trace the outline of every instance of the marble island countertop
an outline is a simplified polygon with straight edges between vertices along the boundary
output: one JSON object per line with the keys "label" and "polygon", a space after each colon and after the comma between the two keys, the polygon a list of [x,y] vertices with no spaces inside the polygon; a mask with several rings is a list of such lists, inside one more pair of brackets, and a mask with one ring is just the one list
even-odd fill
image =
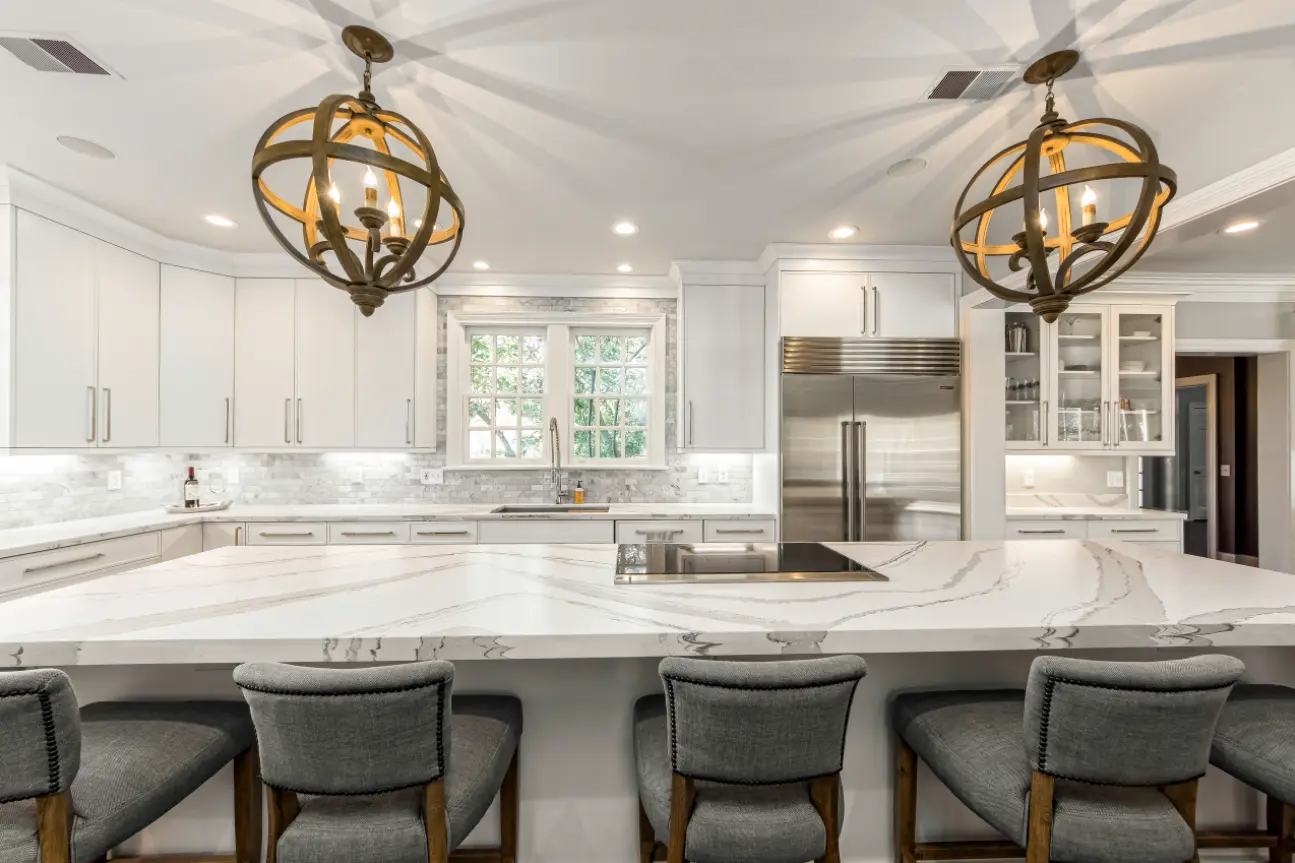
{"label": "marble island countertop", "polygon": [[855,543],[833,547],[889,576],[886,582],[615,585],[615,545],[229,547],[0,602],[0,661],[19,666],[232,663],[254,659],[311,662],[630,657],[634,656],[886,653],[1087,648],[1295,645],[1295,576],[1108,541]]}
{"label": "marble island countertop", "polygon": [[485,504],[370,504],[234,505],[224,510],[199,513],[170,513],[161,508],[131,513],[67,521],[0,531],[0,558],[78,545],[82,543],[201,523],[304,522],[309,521],[398,521],[556,519],[568,520],[711,519],[771,519],[775,517],[769,508],[746,504],[724,504],[610,503],[608,512],[550,513],[491,513],[501,503]]}
{"label": "marble island countertop", "polygon": [[1123,509],[1098,506],[1057,506],[1051,507],[1009,506],[1006,510],[1007,519],[1012,520],[1168,520],[1182,521],[1186,519],[1186,513],[1182,512],[1150,509]]}

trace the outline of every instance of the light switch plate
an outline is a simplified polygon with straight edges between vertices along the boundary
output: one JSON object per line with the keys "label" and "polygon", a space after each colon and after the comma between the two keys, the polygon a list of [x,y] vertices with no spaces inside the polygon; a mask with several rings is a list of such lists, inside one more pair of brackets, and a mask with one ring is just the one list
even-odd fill
{"label": "light switch plate", "polygon": [[705,485],[710,483],[710,472],[704,468],[698,468],[697,481],[699,485]]}
{"label": "light switch plate", "polygon": [[1231,465],[1220,465],[1220,475],[1223,477],[1231,477]]}
{"label": "light switch plate", "polygon": [[107,490],[112,491],[122,490],[123,485],[122,472],[117,470],[107,472]]}
{"label": "light switch plate", "polygon": [[364,468],[356,466],[358,467],[351,467],[347,472],[349,482],[353,484],[360,484],[364,482]]}
{"label": "light switch plate", "polygon": [[1035,470],[1024,470],[1022,473],[1022,485],[1026,488],[1035,488]]}
{"label": "light switch plate", "polygon": [[444,483],[444,473],[443,469],[422,469],[420,472],[420,481],[422,485],[440,485]]}
{"label": "light switch plate", "polygon": [[226,468],[226,480],[227,484],[239,484],[239,472],[238,468]]}
{"label": "light switch plate", "polygon": [[1124,488],[1124,474],[1120,471],[1108,471],[1106,482],[1108,488]]}
{"label": "light switch plate", "polygon": [[725,484],[729,483],[729,474],[727,469],[721,468],[716,470],[716,482],[720,484]]}

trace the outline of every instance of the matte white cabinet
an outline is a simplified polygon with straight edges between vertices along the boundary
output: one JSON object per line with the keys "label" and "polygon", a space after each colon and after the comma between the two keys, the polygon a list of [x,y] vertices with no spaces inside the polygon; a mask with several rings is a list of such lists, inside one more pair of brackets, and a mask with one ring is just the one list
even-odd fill
{"label": "matte white cabinet", "polygon": [[[312,279],[296,279],[296,389],[292,421],[294,427],[293,442],[297,445],[316,448],[346,448],[356,446],[356,361],[355,350],[357,310],[348,293]],[[394,311],[384,305],[382,312]]]}
{"label": "matte white cabinet", "polygon": [[762,450],[765,446],[765,289],[761,286],[684,285],[680,305],[680,423],[677,438],[678,449],[723,451]]}
{"label": "matte white cabinet", "polygon": [[14,446],[41,448],[145,448],[158,444],[158,364],[159,269],[157,263],[28,212],[18,210],[16,258]]}
{"label": "matte white cabinet", "polygon": [[780,281],[781,335],[786,336],[810,337],[957,338],[958,281],[953,274],[928,272],[790,272],[782,274]]}
{"label": "matte white cabinet", "polygon": [[295,285],[292,279],[238,279],[235,290],[235,324],[234,443],[240,447],[283,447],[293,445],[295,438]]}
{"label": "matte white cabinet", "polygon": [[365,448],[399,448],[413,446],[415,442],[415,406],[416,292],[391,296],[373,316],[366,318],[355,311],[356,343],[356,445]]}
{"label": "matte white cabinet", "polygon": [[164,264],[161,270],[161,292],[160,445],[166,447],[227,447],[233,445],[234,396],[235,283],[233,278]]}

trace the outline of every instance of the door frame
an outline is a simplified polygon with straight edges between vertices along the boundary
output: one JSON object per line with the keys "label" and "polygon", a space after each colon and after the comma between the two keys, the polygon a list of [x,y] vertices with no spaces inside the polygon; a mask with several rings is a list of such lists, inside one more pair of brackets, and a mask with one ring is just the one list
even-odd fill
{"label": "door frame", "polygon": [[[1207,429],[1207,504],[1209,513],[1207,535],[1207,557],[1218,560],[1219,511],[1218,504],[1218,433],[1217,374],[1209,374],[1197,376],[1175,378],[1175,414],[1178,408],[1178,388],[1183,387],[1202,386],[1206,387]],[[1186,453],[1179,453],[1179,459],[1185,459]],[[1190,521],[1190,505],[1188,511]]]}

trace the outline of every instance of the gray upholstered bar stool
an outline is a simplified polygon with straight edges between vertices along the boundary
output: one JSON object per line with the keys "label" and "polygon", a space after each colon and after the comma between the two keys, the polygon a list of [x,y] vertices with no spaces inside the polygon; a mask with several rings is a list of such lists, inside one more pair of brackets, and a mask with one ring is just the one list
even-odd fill
{"label": "gray upholstered bar stool", "polygon": [[1220,717],[1211,752],[1212,764],[1266,795],[1266,829],[1231,832],[1200,832],[1198,841],[1201,848],[1268,848],[1271,863],[1291,863],[1295,845],[1295,759],[1295,689],[1273,685],[1240,685],[1235,687]]}
{"label": "gray upholstered bar stool", "polygon": [[[894,727],[899,737],[894,809],[899,860],[959,860],[1019,856],[1022,848],[1029,863],[1179,863],[1196,859],[1194,834],[1197,779],[1206,771],[1215,724],[1229,692],[1244,670],[1242,662],[1227,656],[1201,656],[1188,659],[1146,663],[1100,662],[1046,656],[1033,661],[1026,691],[957,691],[902,694],[894,701]],[[1011,842],[915,842],[917,757],[966,805]]]}
{"label": "gray upholstered bar stool", "polygon": [[99,702],[80,709],[68,677],[58,670],[42,669],[0,673],[0,863],[82,863],[102,859],[116,846],[158,819],[233,760],[236,854],[202,857],[208,861],[259,862],[261,847],[261,794],[256,778],[255,737],[246,706],[239,702]]}
{"label": "gray upholstered bar stool", "polygon": [[235,669],[234,676],[250,706],[262,755],[262,778],[269,795],[269,863],[352,863],[369,860],[385,863],[442,863],[483,817],[498,792],[501,800],[501,844],[495,849],[474,849],[474,862],[513,863],[516,857],[518,804],[517,752],[522,728],[521,702],[510,696],[452,696],[454,666],[447,662],[419,662],[393,666],[355,669],[308,668],[274,663],[246,664]]}
{"label": "gray upholstered bar stool", "polygon": [[[839,861],[840,779],[847,721],[855,688],[866,673],[865,661],[853,655],[810,660],[779,662],[733,662],[667,657],[659,667],[666,694],[641,698],[635,706],[634,731],[640,810],[640,863],[663,859],[673,863],[729,863],[804,863],[809,860]],[[656,837],[666,837],[664,848]]]}

